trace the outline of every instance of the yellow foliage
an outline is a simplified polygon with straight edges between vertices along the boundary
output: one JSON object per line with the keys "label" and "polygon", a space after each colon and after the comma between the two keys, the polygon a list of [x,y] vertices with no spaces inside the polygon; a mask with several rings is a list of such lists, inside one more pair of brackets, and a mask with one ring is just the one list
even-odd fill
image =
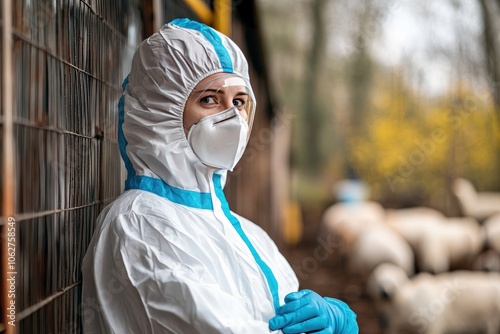
{"label": "yellow foliage", "polygon": [[356,168],[364,179],[373,185],[375,191],[397,193],[417,189],[424,192],[429,196],[441,191],[449,177],[465,176],[483,185],[495,179],[498,168],[496,155],[498,151],[497,146],[500,141],[499,129],[491,105],[469,93],[461,94],[461,98],[446,99],[436,102],[425,102],[415,103],[416,99],[410,93],[399,90],[394,98],[394,90],[386,89],[379,92],[373,102],[373,110],[370,117],[366,120],[367,130],[361,137],[350,139],[350,147]]}

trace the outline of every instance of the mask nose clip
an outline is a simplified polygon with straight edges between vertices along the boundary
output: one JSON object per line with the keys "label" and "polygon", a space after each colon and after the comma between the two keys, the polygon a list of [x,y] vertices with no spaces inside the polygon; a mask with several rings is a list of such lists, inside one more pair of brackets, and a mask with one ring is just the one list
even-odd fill
{"label": "mask nose clip", "polygon": [[237,117],[237,115],[231,115],[233,116],[229,116],[228,118],[218,121],[212,124],[214,125],[211,126],[215,126],[220,124],[231,120],[232,119]]}

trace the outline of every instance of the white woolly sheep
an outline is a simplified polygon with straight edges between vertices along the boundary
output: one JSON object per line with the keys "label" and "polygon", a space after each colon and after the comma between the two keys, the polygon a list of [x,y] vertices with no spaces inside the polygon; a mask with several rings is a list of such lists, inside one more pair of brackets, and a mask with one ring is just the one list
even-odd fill
{"label": "white woolly sheep", "polygon": [[390,300],[401,286],[404,282],[408,281],[408,276],[404,270],[400,266],[389,263],[382,263],[372,270],[368,278],[366,285],[366,289],[367,295],[377,303],[386,300]]}
{"label": "white woolly sheep", "polygon": [[472,266],[472,270],[481,271],[492,272],[492,271],[496,272],[500,272],[500,252],[496,251],[492,249],[487,249],[479,254],[474,260]]}
{"label": "white woolly sheep", "polygon": [[447,218],[436,210],[425,208],[413,208],[415,209],[393,210],[387,214],[387,224],[401,235],[410,245],[415,253],[418,270],[434,273],[446,272],[452,269],[470,269],[473,261],[483,248],[485,237],[484,230],[474,218]]}
{"label": "white woolly sheep", "polygon": [[453,184],[452,191],[457,198],[462,212],[466,216],[473,217],[480,221],[481,221],[497,213],[500,213],[500,193],[492,192],[477,192],[473,184],[469,180],[462,178],[457,178]]}
{"label": "white woolly sheep", "polygon": [[340,255],[345,256],[349,251],[353,243],[361,230],[367,226],[375,224],[381,224],[384,218],[385,212],[381,205],[372,201],[362,201],[364,202],[342,203],[336,203],[325,210],[322,217],[322,227],[326,232],[334,237],[340,246],[339,251]]}
{"label": "white woolly sheep", "polygon": [[489,218],[484,222],[484,226],[486,233],[487,244],[489,248],[495,250],[496,252],[500,252],[500,213]]}
{"label": "white woolly sheep", "polygon": [[484,228],[473,218],[449,218],[433,228],[427,230],[417,244],[415,252],[417,257],[418,266],[421,271],[426,271],[432,273],[440,273],[456,269],[471,269],[473,261],[482,250],[485,242],[485,235]]}
{"label": "white woolly sheep", "polygon": [[413,275],[415,266],[414,261],[414,254],[409,244],[402,237],[387,226],[383,224],[373,224],[361,230],[353,244],[347,256],[349,274],[358,276],[362,279],[366,279],[374,268],[383,263],[392,263],[402,268],[408,276]]}
{"label": "white woolly sheep", "polygon": [[[404,280],[403,273],[398,267],[387,265],[375,269],[369,280],[371,294],[375,299],[376,306],[381,316],[384,332],[390,334],[402,333],[439,334],[476,333],[498,334],[500,330],[500,274],[468,271],[457,271],[440,274],[435,276],[427,273],[418,274],[411,279]],[[390,294],[385,294],[387,287]],[[387,280],[396,277],[392,282]]]}
{"label": "white woolly sheep", "polygon": [[441,223],[446,217],[440,212],[434,209],[425,207],[414,207],[416,208],[396,209],[390,209],[386,211],[385,223],[396,231],[414,247],[428,231],[434,229],[434,225]]}

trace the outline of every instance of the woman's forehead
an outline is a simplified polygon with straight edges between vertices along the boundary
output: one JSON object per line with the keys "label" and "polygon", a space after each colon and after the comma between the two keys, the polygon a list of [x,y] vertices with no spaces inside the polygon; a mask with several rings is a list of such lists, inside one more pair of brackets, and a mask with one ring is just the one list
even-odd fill
{"label": "woman's forehead", "polygon": [[242,87],[244,88],[248,86],[245,81],[240,77],[230,73],[217,73],[211,75],[204,79],[196,86],[195,90],[218,89],[230,87]]}

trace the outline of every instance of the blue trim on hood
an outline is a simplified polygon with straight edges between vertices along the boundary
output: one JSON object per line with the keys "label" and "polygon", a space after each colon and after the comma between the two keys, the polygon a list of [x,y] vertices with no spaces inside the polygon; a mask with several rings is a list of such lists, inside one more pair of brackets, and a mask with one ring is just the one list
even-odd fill
{"label": "blue trim on hood", "polygon": [[125,190],[134,189],[138,189],[154,193],[162,197],[166,198],[175,203],[194,208],[205,209],[213,209],[211,194],[186,190],[170,186],[162,180],[146,176],[137,176],[131,161],[126,152],[126,147],[128,143],[123,133],[125,89],[128,83],[128,75],[122,85],[123,93],[118,104],[118,114],[119,118],[118,125],[118,141],[120,153],[127,170],[127,179],[125,182]]}
{"label": "blue trim on hood", "polygon": [[123,82],[122,87],[122,94],[118,103],[118,118],[119,116],[118,125],[118,142],[119,146],[120,154],[124,162],[127,172],[127,179],[136,175],[136,173],[133,167],[132,163],[126,153],[126,148],[127,144],[128,144],[123,132],[124,115],[125,93],[124,95],[125,89],[129,81],[127,76]]}
{"label": "blue trim on hood", "polygon": [[222,209],[224,213],[227,218],[231,223],[241,238],[245,243],[249,249],[258,265],[266,278],[271,294],[273,298],[273,304],[276,311],[280,307],[279,298],[278,287],[278,283],[272,271],[268,265],[263,261],[250,241],[243,230],[241,224],[237,218],[231,214],[229,206],[227,202],[222,188],[221,181],[221,175],[214,173],[213,178],[216,196],[220,200]]}
{"label": "blue trim on hood", "polygon": [[134,189],[138,189],[154,193],[171,201],[172,202],[194,208],[213,210],[212,198],[210,193],[206,193],[182,189],[171,186],[164,182],[163,180],[146,176],[134,176],[128,178],[125,183],[125,190]]}
{"label": "blue trim on hood", "polygon": [[222,68],[224,72],[234,73],[231,59],[229,54],[227,50],[224,46],[220,37],[213,29],[206,25],[186,18],[177,18],[169,23],[176,25],[180,27],[199,31],[213,46],[218,57]]}

